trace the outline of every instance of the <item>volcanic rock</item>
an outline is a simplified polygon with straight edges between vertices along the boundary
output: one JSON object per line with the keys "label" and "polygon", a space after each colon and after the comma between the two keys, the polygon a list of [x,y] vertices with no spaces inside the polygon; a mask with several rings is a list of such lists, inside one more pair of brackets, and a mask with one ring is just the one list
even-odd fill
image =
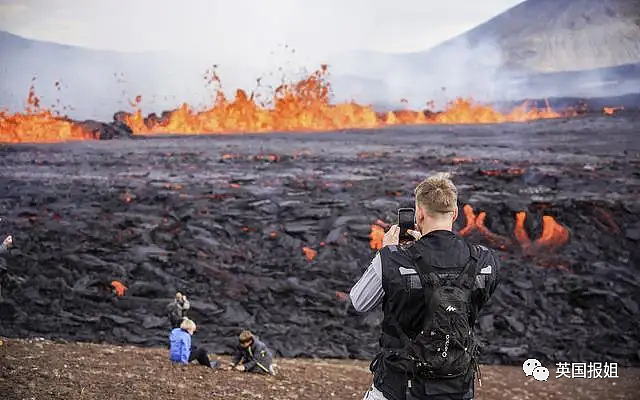
{"label": "volcanic rock", "polygon": [[[636,142],[627,140],[637,132],[639,121],[628,116],[618,120],[601,116],[580,118],[559,124],[545,122],[479,127],[421,127],[342,133],[192,137],[188,139],[158,138],[136,141],[94,141],[42,146],[6,146],[0,150],[0,185],[6,193],[0,204],[0,232],[15,236],[15,246],[0,257],[6,264],[0,303],[0,336],[33,336],[166,347],[169,324],[164,310],[177,291],[187,294],[193,307],[187,313],[198,323],[197,341],[217,352],[231,352],[241,329],[251,329],[281,356],[323,356],[370,359],[377,351],[382,313],[358,314],[345,296],[375,255],[370,235],[372,227],[396,223],[398,205],[412,203],[411,190],[424,176],[437,171],[450,172],[459,189],[460,215],[453,228],[473,242],[493,247],[501,260],[499,288],[479,317],[477,330],[483,346],[481,362],[521,364],[528,357],[544,362],[617,362],[621,365],[640,365],[637,352],[640,341],[640,284],[638,243],[634,232],[640,222],[634,164],[640,157]],[[288,161],[264,163],[258,155],[275,154]],[[122,296],[113,291],[114,280],[128,288]],[[517,215],[526,217],[521,231],[515,232]],[[239,157],[220,162],[232,147]],[[545,175],[562,178],[545,187]],[[596,160],[598,168],[585,172],[583,166]],[[534,172],[529,183],[522,179],[528,169]],[[333,194],[324,188],[329,186],[341,189]],[[313,155],[293,158],[303,150]],[[328,170],[341,171],[339,175],[327,175]]]}
{"label": "volcanic rock", "polygon": [[122,122],[116,121],[108,124],[101,122],[89,120],[76,123],[87,131],[92,133],[96,139],[105,140],[117,139],[132,138],[133,132],[129,126]]}

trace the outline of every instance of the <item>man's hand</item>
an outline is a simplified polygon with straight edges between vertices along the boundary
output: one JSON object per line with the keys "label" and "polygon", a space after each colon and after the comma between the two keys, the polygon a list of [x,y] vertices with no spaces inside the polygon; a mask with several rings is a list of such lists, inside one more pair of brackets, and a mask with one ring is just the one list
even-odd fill
{"label": "man's hand", "polygon": [[238,365],[234,367],[236,371],[244,372],[245,370],[245,366],[243,365]]}
{"label": "man's hand", "polygon": [[400,229],[398,225],[392,225],[389,230],[385,233],[383,237],[382,244],[383,247],[391,245],[398,245],[399,241],[399,237]]}
{"label": "man's hand", "polygon": [[407,233],[414,237],[416,239],[414,240],[419,240],[422,236],[421,232],[414,230],[407,230]]}

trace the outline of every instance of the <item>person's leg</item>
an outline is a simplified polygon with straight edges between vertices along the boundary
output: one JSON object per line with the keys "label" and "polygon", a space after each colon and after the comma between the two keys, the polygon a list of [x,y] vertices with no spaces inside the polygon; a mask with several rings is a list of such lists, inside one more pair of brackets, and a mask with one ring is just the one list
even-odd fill
{"label": "person's leg", "polygon": [[[265,374],[272,374],[270,368],[267,368],[267,370],[264,369],[258,365],[255,365],[255,366],[245,371],[246,372],[256,373]],[[245,366],[246,369],[246,364],[244,364]]]}
{"label": "person's leg", "polygon": [[243,364],[245,368],[245,372],[255,373],[259,373],[261,371],[257,370],[260,369],[256,366],[255,366],[251,368],[247,369],[247,363],[243,363]]}
{"label": "person's leg", "polygon": [[205,349],[203,348],[198,348],[194,346],[192,346],[192,347],[189,358],[189,362],[196,360],[200,363],[198,364],[204,365],[211,368],[212,366],[207,353]]}

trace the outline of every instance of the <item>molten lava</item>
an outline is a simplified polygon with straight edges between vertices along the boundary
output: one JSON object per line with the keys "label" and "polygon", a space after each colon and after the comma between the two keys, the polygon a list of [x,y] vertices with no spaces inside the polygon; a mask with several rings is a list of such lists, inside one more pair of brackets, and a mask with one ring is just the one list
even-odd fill
{"label": "molten lava", "polygon": [[57,142],[75,140],[86,140],[95,139],[94,135],[76,123],[64,117],[56,116],[54,112],[44,108],[40,108],[40,99],[36,96],[34,86],[30,86],[27,101],[27,107],[25,112],[12,114],[0,111],[0,143],[41,142]]}
{"label": "molten lava", "polygon": [[533,243],[536,245],[554,249],[562,246],[568,242],[569,238],[569,233],[567,229],[556,221],[552,216],[543,216],[543,228],[541,236]]}
{"label": "molten lava", "polygon": [[[449,103],[443,112],[427,114],[421,111],[401,110],[379,115],[372,107],[353,103],[330,104],[331,85],[326,78],[327,67],[323,66],[308,77],[294,84],[284,84],[277,88],[274,95],[273,108],[267,108],[258,104],[244,90],[237,90],[234,100],[228,101],[221,91],[217,91],[215,104],[207,110],[196,112],[189,104],[184,104],[161,119],[144,118],[139,107],[134,114],[125,115],[125,121],[135,133],[147,134],[158,133],[188,133],[192,134],[207,133],[240,132],[300,131],[324,131],[355,128],[376,128],[393,125],[428,124],[462,124],[520,122],[548,118],[556,118],[564,116],[548,108],[544,109],[530,108],[526,103],[506,114],[501,113],[488,106],[476,104],[472,99],[459,98]],[[138,97],[133,105],[140,101]]]}
{"label": "molten lava", "polygon": [[[198,112],[185,102],[177,109],[163,113],[162,117],[152,116],[145,118],[139,107],[142,97],[138,96],[130,103],[136,109],[134,113],[124,113],[122,120],[137,134],[172,133],[186,133],[190,134],[288,131],[325,131],[354,128],[377,128],[401,124],[464,124],[518,122],[577,115],[574,111],[559,113],[554,111],[548,106],[542,109],[531,107],[526,103],[507,113],[502,113],[488,106],[475,103],[472,99],[459,98],[449,103],[442,112],[404,110],[377,114],[371,106],[352,103],[330,104],[331,86],[327,78],[327,67],[323,66],[308,77],[292,84],[283,84],[275,90],[271,107],[259,104],[253,95],[248,95],[244,90],[237,90],[234,100],[228,100],[221,90],[217,90],[214,103],[210,108]],[[50,111],[40,109],[22,114],[0,114],[0,142],[51,142],[69,140],[94,139],[92,135],[84,131],[80,126],[65,118],[54,117]],[[32,87],[29,97],[29,105],[36,98]],[[219,83],[219,79],[215,74],[213,80]]]}
{"label": "molten lava", "polygon": [[519,243],[524,247],[530,247],[531,241],[525,227],[526,216],[526,212],[521,211],[516,213],[516,217],[514,231],[514,235]]}
{"label": "molten lava", "polygon": [[523,169],[519,168],[507,168],[505,169],[500,169],[482,170],[479,172],[483,175],[490,176],[519,176],[523,175],[525,171]]}
{"label": "molten lava", "polygon": [[374,223],[371,227],[371,231],[369,236],[370,240],[370,245],[371,249],[378,250],[382,248],[383,239],[384,235],[384,228]]}
{"label": "molten lava", "polygon": [[507,238],[503,237],[492,232],[485,226],[486,212],[481,212],[476,216],[471,205],[464,205],[463,210],[466,220],[466,226],[459,231],[460,236],[469,236],[472,232],[477,231],[492,245],[501,249],[505,249],[512,242]]}
{"label": "molten lava", "polygon": [[302,248],[303,252],[303,253],[308,261],[312,261],[317,255],[317,251],[311,248],[305,246],[305,247]]}
{"label": "molten lava", "polygon": [[545,251],[552,251],[562,246],[568,242],[569,238],[569,232],[564,226],[560,224],[551,216],[543,216],[542,219],[543,226],[541,236],[532,242],[528,234],[525,226],[526,216],[526,212],[522,211],[516,213],[515,218],[515,225],[513,234],[517,243],[515,243],[509,238],[493,233],[486,227],[484,223],[486,216],[486,212],[481,212],[476,216],[471,205],[464,205],[463,210],[466,220],[466,226],[459,231],[459,235],[466,236],[471,234],[475,231],[479,232],[491,245],[503,249],[515,245],[520,247],[525,254],[535,254]]}
{"label": "molten lava", "polygon": [[127,287],[120,282],[116,280],[115,280],[111,282],[111,285],[116,296],[120,297],[124,296],[125,293],[127,289]]}
{"label": "molten lava", "polygon": [[514,235],[525,253],[537,252],[543,247],[549,250],[557,249],[567,243],[569,239],[569,233],[567,229],[556,221],[552,216],[543,216],[542,219],[543,226],[541,236],[532,243],[525,228],[524,223],[526,219],[526,213],[521,211],[516,214],[516,224],[514,228]]}
{"label": "molten lava", "polygon": [[624,110],[624,107],[620,106],[621,107],[605,107],[603,108],[603,112],[605,115],[612,116],[617,112],[615,111]]}

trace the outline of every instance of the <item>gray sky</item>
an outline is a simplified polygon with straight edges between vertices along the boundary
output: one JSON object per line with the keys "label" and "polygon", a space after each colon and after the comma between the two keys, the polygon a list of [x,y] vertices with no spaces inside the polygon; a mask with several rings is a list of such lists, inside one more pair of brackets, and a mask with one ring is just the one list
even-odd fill
{"label": "gray sky", "polygon": [[523,0],[326,0],[322,1],[302,0],[48,0],[0,0],[0,28],[26,37],[94,48],[124,51],[148,51],[161,50],[187,52],[209,57],[233,58],[242,61],[250,61],[280,49],[287,44],[306,57],[319,60],[331,53],[352,50],[372,50],[388,52],[408,52],[424,50],[440,42],[465,31],[517,4]]}

